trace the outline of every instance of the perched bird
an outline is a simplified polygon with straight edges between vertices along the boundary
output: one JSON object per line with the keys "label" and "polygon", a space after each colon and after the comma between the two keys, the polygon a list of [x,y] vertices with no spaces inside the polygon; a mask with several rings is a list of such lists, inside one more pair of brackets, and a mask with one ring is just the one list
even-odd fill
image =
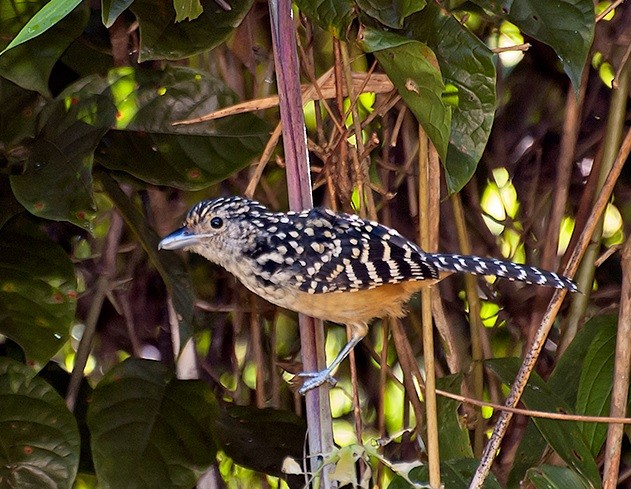
{"label": "perched bird", "polygon": [[403,307],[412,294],[450,273],[458,272],[495,276],[539,285],[576,291],[577,287],[571,280],[555,273],[507,261],[455,254],[427,253],[393,229],[351,214],[337,213],[320,207],[299,212],[275,213],[255,201],[240,197],[229,197],[199,202],[189,211],[182,227],[160,241],[159,249],[183,249],[194,252],[223,267],[234,275],[250,290],[273,304],[314,317],[350,326],[351,338],[329,367],[319,372],[299,374],[308,378],[299,391],[303,393],[326,382],[335,383],[332,373],[367,332],[370,320],[387,316],[400,317],[404,315]]}

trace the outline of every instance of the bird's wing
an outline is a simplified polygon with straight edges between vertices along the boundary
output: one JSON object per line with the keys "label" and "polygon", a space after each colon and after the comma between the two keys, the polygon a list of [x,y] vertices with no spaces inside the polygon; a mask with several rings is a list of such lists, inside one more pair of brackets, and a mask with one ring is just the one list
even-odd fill
{"label": "bird's wing", "polygon": [[337,214],[325,209],[313,209],[303,213],[292,215],[285,237],[271,236],[269,246],[281,249],[291,263],[285,262],[283,267],[277,266],[278,273],[286,273],[284,279],[304,292],[319,293],[370,289],[384,284],[413,280],[434,279],[438,277],[438,270],[425,259],[425,255],[420,248],[403,237],[396,231],[374,222],[366,221],[354,215]]}

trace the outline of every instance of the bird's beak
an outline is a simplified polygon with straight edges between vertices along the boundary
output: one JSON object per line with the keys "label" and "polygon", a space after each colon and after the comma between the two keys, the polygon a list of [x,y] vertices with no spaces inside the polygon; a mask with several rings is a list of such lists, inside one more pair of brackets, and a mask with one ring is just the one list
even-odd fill
{"label": "bird's beak", "polygon": [[182,227],[162,239],[158,245],[158,249],[174,250],[186,248],[198,244],[199,237],[189,229],[185,227]]}

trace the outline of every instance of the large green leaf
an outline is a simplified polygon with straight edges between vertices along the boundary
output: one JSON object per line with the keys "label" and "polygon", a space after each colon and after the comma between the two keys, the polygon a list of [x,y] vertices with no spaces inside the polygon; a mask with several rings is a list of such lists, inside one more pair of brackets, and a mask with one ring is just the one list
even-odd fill
{"label": "large green leaf", "polygon": [[[542,435],[549,444],[566,463],[573,470],[596,488],[601,486],[598,468],[589,448],[584,439],[577,423],[569,421],[562,421],[533,417],[534,422]],[[536,373],[532,373],[522,396],[521,400],[528,409],[550,412],[568,413],[572,410],[562,399],[558,398],[545,382]],[[520,366],[519,358],[500,358],[486,361],[485,364],[493,370],[504,383],[513,383]]]}
{"label": "large green leaf", "polygon": [[[600,416],[605,416],[609,415],[612,388],[614,380],[614,370],[617,324],[610,315],[609,321],[602,324],[588,350],[583,363],[576,401],[576,412],[580,414]],[[606,437],[608,426],[603,423],[591,423],[581,422],[579,425],[587,442],[591,449],[593,455],[597,455]]]}
{"label": "large green leaf", "polygon": [[[588,321],[581,329],[572,342],[558,361],[547,383],[551,390],[568,405],[572,406],[576,405],[576,399],[581,376],[576,373],[582,371],[584,359],[591,344],[601,328],[606,326],[609,322],[615,321],[615,316],[597,316]],[[514,458],[514,463],[509,478],[508,487],[517,487],[520,481],[524,479],[526,472],[532,467],[536,465],[543,455],[547,444],[531,420],[528,426]]]}
{"label": "large green leaf", "polygon": [[338,38],[344,38],[352,22],[356,17],[354,1],[349,0],[296,0],[296,3],[301,12],[305,14],[311,21],[326,31],[331,33]]}
{"label": "large green leaf", "polygon": [[21,145],[26,139],[34,137],[36,130],[36,117],[44,103],[43,97],[32,91],[27,90],[8,80],[0,78],[0,142],[3,146],[2,151],[9,160],[19,161],[26,149]]}
{"label": "large green leaf", "polygon": [[[439,434],[439,443],[441,460],[445,461],[450,460],[473,458],[473,452],[469,437],[469,432],[459,412],[460,402],[443,396],[439,396],[437,401],[438,423],[440,427]],[[459,393],[462,381],[462,375],[451,375],[446,377],[437,379],[437,387],[448,392]]]}
{"label": "large green leaf", "polygon": [[502,19],[506,19],[513,23],[526,34],[550,46],[554,49],[574,87],[578,90],[584,65],[590,50],[594,35],[595,21],[594,3],[590,0],[561,0],[553,2],[534,0],[471,0],[490,14]]}
{"label": "large green leaf", "polygon": [[443,95],[445,88],[436,57],[431,49],[421,42],[410,40],[398,35],[367,27],[362,34],[361,47],[367,52],[372,52],[397,89],[402,98],[420,123],[444,161],[446,157],[450,131],[451,117],[451,107],[443,101]]}
{"label": "large green leaf", "polygon": [[272,409],[259,409],[252,406],[229,406],[221,411],[216,423],[217,435],[221,443],[221,447],[236,463],[267,474],[283,477],[282,466],[287,456],[300,460],[303,454],[306,431],[305,420],[291,412]]}
{"label": "large green leaf", "polygon": [[32,223],[22,219],[14,218],[0,229],[0,333],[9,337],[23,348],[29,360],[44,363],[50,359],[67,340],[76,309],[76,282],[73,266],[64,250],[41,233],[34,230]]}
{"label": "large green leaf", "polygon": [[496,107],[495,80],[496,74],[492,53],[478,38],[436,2],[429,2],[423,10],[408,17],[403,30],[409,37],[426,43],[435,53],[445,82],[451,95],[449,99],[453,106],[449,144],[446,159],[443,159],[448,190],[454,192],[460,190],[469,180],[475,171],[488,141]]}
{"label": "large green leaf", "polygon": [[508,19],[520,28],[523,32],[552,47],[561,61],[564,69],[577,91],[579,87],[583,68],[593,41],[595,22],[594,3],[590,0],[560,0],[553,2],[534,0],[515,0],[510,7]]}
{"label": "large green leaf", "polygon": [[[173,126],[174,121],[193,118],[236,103],[236,97],[222,82],[203,72],[183,67],[169,67],[162,71],[123,68],[111,70],[107,76],[89,76],[69,88],[60,96],[74,104],[82,103],[93,108],[83,110],[92,116],[91,124],[127,132],[135,130],[134,134],[110,134],[99,150],[99,162],[111,169],[125,171],[147,182],[187,189],[199,189],[221,180],[251,163],[252,159],[262,151],[269,129],[262,120],[250,114],[239,115],[199,124]],[[97,109],[101,104],[107,106],[107,110]]]}
{"label": "large green leaf", "polygon": [[130,8],[138,19],[140,30],[140,44],[139,61],[161,59],[174,60],[184,58],[211,49],[225,40],[240,23],[249,10],[252,4],[252,0],[241,0],[230,2],[231,10],[227,11],[222,8],[213,0],[200,0],[204,11],[199,17],[191,21],[176,23],[176,14],[173,4],[173,0],[135,0]]}
{"label": "large green leaf", "polygon": [[94,150],[108,128],[95,124],[95,119],[115,116],[115,108],[108,106],[107,101],[102,99],[96,102],[75,99],[67,101],[61,97],[46,107],[41,117],[43,126],[32,145],[22,174],[10,176],[13,192],[20,203],[35,215],[54,220],[66,220],[89,230],[91,220],[95,214],[95,206],[92,193],[92,167]]}
{"label": "large green leaf", "polygon": [[[0,56],[0,75],[27,89],[37,91],[45,95],[49,94],[48,81],[53,66],[67,48],[82,32],[89,18],[89,6],[84,2],[80,5],[78,0],[53,0],[44,6],[18,34]],[[17,27],[22,27],[33,7],[44,5],[44,1],[15,0],[0,2],[0,30],[3,34],[0,38],[0,47],[3,40],[15,35]],[[45,10],[52,5],[56,13],[64,15],[60,17],[52,15],[44,21],[35,20]]]}
{"label": "large green leaf", "polygon": [[382,24],[394,29],[400,29],[403,25],[405,18],[414,13],[423,9],[426,4],[426,0],[356,0],[359,8],[367,15],[377,20]]}
{"label": "large green leaf", "polygon": [[101,487],[118,489],[123,488],[192,488],[197,479],[215,460],[216,446],[212,430],[217,412],[216,402],[208,385],[200,380],[176,380],[169,369],[159,362],[136,359],[129,359],[110,370],[95,388],[88,414],[88,422],[91,432],[94,463]]}
{"label": "large green leaf", "polygon": [[4,488],[37,489],[72,489],[78,466],[80,442],[76,421],[65,405],[64,401],[54,389],[43,380],[34,376],[34,372],[22,364],[6,358],[0,358],[0,486]]}
{"label": "large green leaf", "polygon": [[[0,57],[6,52],[15,47],[39,36],[57,24],[80,4],[82,0],[50,0],[32,17],[0,54]],[[25,3],[18,0],[13,2],[2,2],[5,6],[0,13],[4,13],[11,10],[19,15],[19,11],[30,10],[31,6],[22,7],[19,3]]]}
{"label": "large green leaf", "polygon": [[533,487],[537,489],[592,489],[593,487],[585,479],[569,468],[549,465],[543,465],[538,467],[529,469],[524,480],[532,483]]}

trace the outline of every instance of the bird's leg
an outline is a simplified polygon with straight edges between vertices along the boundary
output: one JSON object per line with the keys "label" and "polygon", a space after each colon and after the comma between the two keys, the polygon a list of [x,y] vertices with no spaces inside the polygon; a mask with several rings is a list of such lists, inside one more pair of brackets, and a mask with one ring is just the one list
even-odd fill
{"label": "bird's leg", "polygon": [[358,343],[366,336],[368,329],[366,324],[351,324],[351,337],[347,343],[328,367],[318,372],[302,372],[297,375],[307,379],[299,390],[299,393],[303,395],[308,391],[314,388],[318,387],[327,382],[334,386],[337,382],[332,374]]}

